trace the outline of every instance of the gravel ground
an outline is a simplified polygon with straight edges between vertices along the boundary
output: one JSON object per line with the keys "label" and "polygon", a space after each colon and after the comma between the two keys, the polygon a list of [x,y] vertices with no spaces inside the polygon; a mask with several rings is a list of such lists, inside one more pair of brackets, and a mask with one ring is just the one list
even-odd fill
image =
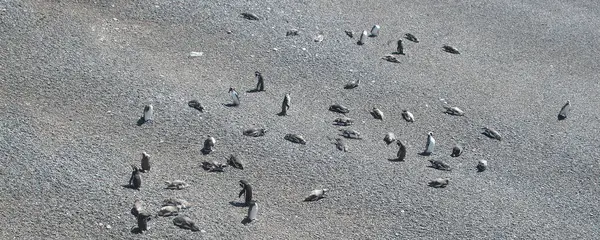
{"label": "gravel ground", "polygon": [[[272,1],[80,1],[1,0],[0,5],[0,177],[0,239],[192,239],[480,239],[595,239],[600,233],[599,168],[598,133],[600,129],[599,44],[600,8],[595,1],[500,1],[480,3],[465,1],[369,1]],[[186,231],[172,225],[172,217],[153,219],[147,232],[138,236],[129,232],[137,223],[129,212],[135,199],[143,199],[148,210],[157,210],[164,198],[182,197],[195,205],[184,212],[205,232]],[[351,152],[338,152],[331,141],[341,128],[330,123],[340,115],[326,110],[334,102],[347,105],[364,140],[347,140]],[[248,225],[240,224],[248,209],[229,204],[237,199],[241,178],[251,182],[259,208],[259,221]],[[142,150],[152,155],[153,171],[143,174],[141,191],[121,187],[129,180],[132,164],[139,164]],[[248,166],[243,170],[228,168],[224,174],[203,172],[201,161],[224,161],[229,154],[237,154]],[[395,42],[407,32],[419,37],[420,43],[405,42],[405,55],[397,65],[380,59],[395,50]],[[398,147],[385,145],[382,139],[391,130],[409,149],[406,162],[390,162]],[[381,34],[359,47],[343,30],[365,31],[375,24],[381,25]],[[136,125],[145,104],[155,105],[155,123]],[[434,131],[437,144],[434,156],[420,156],[429,131]],[[315,188],[330,188],[328,198],[306,204],[302,200]],[[217,138],[216,151],[206,156],[199,153],[207,134]],[[261,71],[266,79],[266,92],[246,93],[255,86],[254,71]],[[459,117],[443,114],[441,99],[464,110],[467,116]],[[192,186],[180,191],[164,190],[164,181],[184,179]],[[243,129],[262,126],[270,130],[265,137],[253,138],[242,136]],[[449,173],[426,167],[430,159],[444,160],[454,168]],[[290,92],[292,103],[289,116],[277,117],[284,94]],[[229,107],[228,87],[236,87],[241,95],[241,107]],[[497,142],[480,134],[484,125],[497,129],[505,138]],[[440,190],[426,186],[429,180],[439,177],[452,178],[449,186]],[[556,114],[568,99],[574,109],[565,121],[557,121]],[[282,140],[285,133],[301,133],[309,143],[301,145]],[[386,115],[385,121],[374,120],[367,111],[377,105]],[[458,143],[467,148],[463,157],[450,158],[451,148]],[[207,109],[202,113],[186,106],[190,99],[198,99]],[[401,119],[401,109],[410,109],[417,121],[409,124]],[[481,158],[490,163],[489,170],[478,174],[474,167]],[[459,49],[460,55],[447,54],[440,49],[446,43]],[[263,19],[249,22],[238,14],[251,11]],[[361,79],[358,89],[344,90],[344,83]],[[301,35],[285,37],[287,30],[297,28]],[[189,51],[204,52],[202,57],[188,58]],[[325,40],[318,43],[312,39],[321,32]]]}

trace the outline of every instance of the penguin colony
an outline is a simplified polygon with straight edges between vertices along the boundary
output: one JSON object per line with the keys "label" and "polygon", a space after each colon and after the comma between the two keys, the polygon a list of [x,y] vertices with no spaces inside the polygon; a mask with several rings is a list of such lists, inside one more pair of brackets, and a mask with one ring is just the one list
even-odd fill
{"label": "penguin colony", "polygon": [[[171,198],[164,201],[162,206],[155,216],[143,209],[143,202],[139,199],[135,201],[131,211],[138,225],[132,229],[132,233],[142,233],[149,229],[148,223],[152,218],[172,216],[177,216],[172,221],[175,226],[193,231],[201,230],[191,218],[179,214],[191,205],[184,200]],[[237,198],[245,197],[238,205],[249,208],[247,214],[242,221],[243,225],[258,221],[258,201],[253,197],[251,184],[246,180],[240,180],[239,184],[241,188]],[[142,187],[141,173],[149,172],[151,168],[151,155],[142,151],[141,167],[134,165],[127,187],[139,191]],[[230,166],[240,170],[244,170],[244,163],[235,155],[231,153],[226,164],[214,161],[202,163],[203,168],[210,172],[224,172],[225,167]],[[354,124],[354,120],[344,116],[351,111],[348,107],[337,103],[330,105],[328,110],[340,114],[340,117],[333,120],[333,124],[343,128]],[[393,132],[387,132],[383,139],[386,145],[396,142],[398,149],[396,157],[388,160],[403,162],[407,156],[407,147]],[[426,156],[433,156],[436,144],[433,131],[423,135],[426,140],[423,150],[419,155]],[[400,57],[406,55],[402,39],[397,41],[396,51],[383,57],[384,60],[395,63],[401,63]],[[150,104],[144,106],[142,117],[138,122],[139,126],[146,123],[151,123],[155,121],[155,108]],[[363,45],[367,43],[368,39],[379,36],[381,27],[376,24],[369,32],[363,30],[356,45]],[[326,198],[327,189],[315,189],[302,201],[307,202],[313,202]],[[282,136],[282,140],[304,145],[310,142],[298,133],[289,133]],[[428,180],[427,185],[433,188],[446,188],[450,183],[450,178],[442,177]],[[339,130],[339,136],[356,141],[362,140],[359,132],[349,128]],[[429,159],[430,168],[442,171],[451,171],[453,167],[441,160]],[[184,181],[180,180],[165,181],[166,189],[181,190],[191,186]],[[216,139],[208,135],[200,152],[205,155],[215,150]],[[498,131],[485,125],[480,133],[494,140],[502,141],[502,136]],[[265,79],[261,72],[255,71],[255,75],[257,82],[256,88],[247,92],[265,92]],[[464,117],[466,112],[455,106],[443,106],[443,113],[459,117]],[[266,135],[268,130],[260,128],[251,128],[243,131],[243,135],[251,137],[260,137]],[[558,121],[567,119],[571,109],[571,102],[567,100],[558,113]],[[231,87],[228,92],[232,101],[229,107],[240,107],[240,97],[235,88]],[[289,92],[284,98],[279,116],[287,116],[291,106]],[[482,159],[472,166],[474,171],[481,172],[488,170],[488,161]],[[348,144],[342,138],[336,137],[334,143],[338,151],[347,152]],[[457,144],[449,151],[451,157],[458,157],[465,153],[463,146]],[[374,106],[370,112],[373,117],[381,121],[385,120],[383,111]],[[188,101],[188,106],[202,112],[206,108],[196,99]],[[406,122],[411,123],[415,122],[414,114],[406,110],[402,110],[401,115]],[[441,50],[453,54],[461,54],[458,50],[452,46],[444,45]],[[348,83],[342,87],[349,90],[359,87],[360,79]],[[249,13],[244,13],[240,16],[249,20],[260,20],[259,16]],[[407,32],[404,38],[413,43],[419,43],[417,37]],[[286,36],[293,36],[298,35],[298,31],[293,29],[287,32]],[[353,31],[344,31],[351,38],[355,37]]]}

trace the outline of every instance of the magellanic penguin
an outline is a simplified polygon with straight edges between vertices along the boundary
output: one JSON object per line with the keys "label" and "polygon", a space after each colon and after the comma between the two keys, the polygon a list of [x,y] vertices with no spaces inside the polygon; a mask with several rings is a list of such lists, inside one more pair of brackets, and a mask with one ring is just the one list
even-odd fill
{"label": "magellanic penguin", "polygon": [[386,55],[383,57],[381,58],[389,62],[396,63],[400,63],[400,62],[395,56],[391,55]]}
{"label": "magellanic penguin", "polygon": [[202,153],[206,155],[210,153],[215,150],[213,149],[215,144],[216,144],[216,141],[214,137],[212,137],[209,135],[207,139],[204,142],[203,147],[201,150]]}
{"label": "magellanic penguin", "polygon": [[392,53],[394,54],[405,55],[403,45],[402,40],[398,40],[397,43],[397,48],[396,52]]}
{"label": "magellanic penguin", "polygon": [[490,138],[495,139],[499,141],[503,140],[502,139],[502,136],[494,129],[486,127],[484,127],[481,129],[485,131],[482,133]]}
{"label": "magellanic penguin", "polygon": [[343,126],[348,126],[353,125],[354,121],[353,119],[346,117],[340,117],[342,118],[338,118],[334,119],[334,125]]}
{"label": "magellanic penguin", "polygon": [[199,227],[196,226],[195,222],[188,217],[186,216],[179,216],[173,219],[173,221],[174,225],[179,227],[183,229],[187,229],[193,231],[193,232],[198,231],[200,231]]}
{"label": "magellanic penguin", "polygon": [[239,106],[240,104],[239,94],[237,92],[232,86],[229,90],[229,93],[233,101],[232,106]]}
{"label": "magellanic penguin", "polygon": [[243,170],[244,168],[243,166],[243,162],[237,157],[235,155],[231,154],[227,161],[228,164],[233,167],[239,169]]}
{"label": "magellanic penguin", "polygon": [[358,42],[356,43],[359,45],[364,45],[367,37],[368,36],[368,32],[366,31],[367,30],[363,31],[360,37]]}
{"label": "magellanic penguin", "polygon": [[163,200],[162,206],[173,206],[178,208],[179,209],[186,209],[191,207],[191,205],[188,201],[181,199],[173,198],[170,198]]}
{"label": "magellanic penguin", "polygon": [[141,170],[142,172],[146,172],[150,171],[151,167],[150,160],[150,155],[149,155],[145,152],[142,153],[141,166]]}
{"label": "magellanic penguin", "polygon": [[251,20],[253,20],[256,21],[261,19],[256,15],[252,13],[241,13],[241,16],[246,19]]}
{"label": "magellanic penguin", "polygon": [[345,114],[349,113],[349,109],[346,107],[342,105],[338,104],[334,104],[329,107],[329,109],[330,111],[340,113]]}
{"label": "magellanic penguin", "polygon": [[403,118],[408,122],[414,122],[414,117],[412,113],[406,110],[403,110],[402,115]]}
{"label": "magellanic penguin", "polygon": [[429,131],[426,146],[426,148],[422,155],[430,155],[433,153],[435,146],[435,140],[433,137],[433,133]]}
{"label": "magellanic penguin", "polygon": [[562,120],[566,119],[571,109],[570,100],[568,100],[564,106],[561,109],[558,115],[558,120]]}
{"label": "magellanic penguin", "polygon": [[149,122],[149,123],[153,122],[153,116],[154,112],[153,105],[149,104],[144,107],[143,116],[144,121],[145,123]]}
{"label": "magellanic penguin", "polygon": [[245,202],[244,202],[246,206],[250,206],[249,205],[252,201],[252,188],[249,183],[245,180],[240,180],[239,183],[240,183],[240,187],[242,187],[242,189],[239,194],[238,198],[242,196],[242,193],[245,197]]}
{"label": "magellanic penguin", "polygon": [[243,133],[244,136],[257,137],[259,137],[264,136],[267,131],[266,129],[262,128],[249,128],[251,129],[244,130]]}
{"label": "magellanic penguin", "polygon": [[454,146],[456,147],[453,147],[451,156],[453,157],[457,157],[461,155],[463,151],[463,150],[462,146],[458,145]]}
{"label": "magellanic penguin", "polygon": [[136,216],[137,222],[137,226],[138,224],[137,231],[139,233],[143,233],[143,232],[148,230],[148,221],[152,220],[151,219],[151,215],[145,212],[141,212]]}
{"label": "magellanic penguin", "polygon": [[132,164],[133,171],[130,178],[129,183],[129,185],[131,188],[139,190],[139,189],[141,186],[141,176],[140,171],[137,166],[133,165]]}
{"label": "magellanic penguin", "polygon": [[290,102],[291,100],[290,95],[289,93],[285,95],[282,104],[281,111],[278,115],[282,116],[286,116],[288,111],[290,107]]}
{"label": "magellanic penguin", "polygon": [[344,152],[348,152],[348,148],[347,145],[344,140],[340,138],[336,138],[335,140],[335,144],[337,149]]}
{"label": "magellanic penguin", "polygon": [[353,89],[359,86],[360,82],[360,79],[355,80],[357,81],[353,81],[348,83],[344,85],[344,89]]}
{"label": "magellanic penguin", "polygon": [[478,164],[476,168],[477,168],[478,172],[482,172],[486,170],[488,165],[488,164],[486,160],[479,160]]}
{"label": "magellanic penguin", "polygon": [[179,208],[178,208],[175,206],[170,205],[166,205],[166,206],[161,207],[157,215],[160,216],[164,217],[173,216],[177,216],[179,213]]}
{"label": "magellanic penguin", "polygon": [[397,144],[399,147],[399,149],[397,153],[397,159],[396,157],[395,161],[404,161],[406,156],[406,148],[404,144],[399,140],[396,140]]}
{"label": "magellanic penguin", "polygon": [[184,181],[182,180],[175,180],[173,181],[165,181],[166,186],[167,185],[166,189],[176,190],[180,190],[188,187],[191,186]]}
{"label": "magellanic penguin", "polygon": [[413,35],[409,33],[407,33],[406,35],[405,33],[405,38],[410,41],[417,43],[419,43],[418,39]]}
{"label": "magellanic penguin", "polygon": [[371,32],[369,36],[370,37],[377,37],[379,35],[380,27],[379,25],[374,25],[371,30]]}
{"label": "magellanic penguin", "polygon": [[443,48],[443,50],[449,53],[456,54],[460,54],[460,53],[456,48],[446,45],[444,45]]}
{"label": "magellanic penguin", "polygon": [[385,135],[385,136],[383,140],[384,140],[384,142],[388,145],[394,142],[395,140],[396,142],[396,138],[394,134],[395,133],[389,132]]}
{"label": "magellanic penguin", "polygon": [[431,187],[438,188],[445,188],[449,183],[449,178],[438,178],[429,182],[429,186]]}
{"label": "magellanic penguin", "polygon": [[134,204],[131,210],[131,214],[135,216],[136,218],[139,214],[139,213],[143,211],[143,201],[139,200],[141,199],[136,199],[138,200],[135,200]]}
{"label": "magellanic penguin", "polygon": [[384,115],[382,111],[378,108],[377,107],[373,107],[371,113],[371,114],[375,119],[384,120]]}
{"label": "magellanic penguin", "polygon": [[197,100],[191,100],[188,102],[188,106],[197,110],[201,112],[203,112],[204,108],[201,103]]}
{"label": "magellanic penguin", "polygon": [[302,144],[305,145],[306,143],[306,141],[303,136],[296,134],[286,134],[284,137],[284,139],[294,143]]}
{"label": "magellanic penguin", "polygon": [[429,160],[431,164],[431,166],[429,167],[436,169],[446,171],[451,171],[451,167],[447,164],[440,160]]}
{"label": "magellanic penguin", "polygon": [[314,190],[309,194],[310,195],[303,200],[306,202],[310,201],[314,201],[321,200],[319,199],[325,198],[325,193],[328,192],[328,189],[316,189],[318,190]]}
{"label": "magellanic penguin", "polygon": [[460,116],[464,116],[464,111],[463,111],[457,107],[443,107],[447,110],[444,112],[451,115]]}
{"label": "magellanic penguin", "polygon": [[225,164],[223,164],[216,161],[203,161],[202,164],[203,169],[210,172],[224,172],[224,169],[228,166]]}
{"label": "magellanic penguin", "polygon": [[257,220],[258,206],[259,205],[255,202],[257,201],[252,201],[247,205],[249,206],[247,215],[243,221],[241,222],[244,224],[248,224],[253,222]]}
{"label": "magellanic penguin", "polygon": [[255,76],[257,80],[257,85],[255,90],[258,91],[264,91],[264,79],[262,75],[259,71],[256,71],[255,74]]}
{"label": "magellanic penguin", "polygon": [[346,138],[355,139],[361,139],[360,133],[358,131],[351,129],[340,129],[341,133],[342,131],[341,136],[342,136]]}
{"label": "magellanic penguin", "polygon": [[351,38],[353,38],[354,34],[354,32],[350,30],[346,30],[344,31],[347,36]]}

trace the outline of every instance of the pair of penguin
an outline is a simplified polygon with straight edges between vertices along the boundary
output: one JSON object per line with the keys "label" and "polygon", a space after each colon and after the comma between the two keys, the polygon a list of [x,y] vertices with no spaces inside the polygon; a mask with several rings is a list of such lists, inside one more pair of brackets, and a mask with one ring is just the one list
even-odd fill
{"label": "pair of penguin", "polygon": [[249,207],[247,216],[246,217],[242,222],[243,224],[247,224],[257,220],[258,205],[257,205],[256,201],[251,200],[253,196],[252,193],[252,188],[250,184],[245,180],[240,180],[239,182],[242,189],[239,194],[238,197],[245,196],[245,200],[244,205]]}
{"label": "pair of penguin", "polygon": [[[255,71],[255,76],[257,80],[257,84],[255,89],[251,91],[264,91],[264,79],[262,75],[259,71]],[[232,107],[233,106],[239,106],[240,104],[240,97],[237,91],[232,87],[230,87],[229,91],[228,91],[233,101]]]}

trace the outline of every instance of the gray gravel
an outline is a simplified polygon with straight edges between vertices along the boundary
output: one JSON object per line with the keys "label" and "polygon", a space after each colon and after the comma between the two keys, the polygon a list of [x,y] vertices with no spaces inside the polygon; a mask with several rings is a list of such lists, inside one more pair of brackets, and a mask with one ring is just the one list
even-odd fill
{"label": "gray gravel", "polygon": [[[594,239],[600,234],[599,167],[600,97],[599,70],[600,7],[593,1],[512,1],[454,2],[344,1],[158,1],[122,0],[79,3],[84,1],[1,0],[0,5],[0,207],[0,239],[186,239],[202,237],[212,239]],[[129,212],[135,199],[146,201],[146,209],[158,211],[163,200],[171,197],[182,198],[195,205],[183,211],[205,232],[194,232],[176,228],[171,217],[152,219],[144,235],[129,233],[137,222]],[[347,139],[350,152],[338,151],[332,141],[342,128],[331,124],[339,114],[328,111],[329,104],[345,104],[363,140]],[[241,225],[248,209],[228,204],[236,200],[241,178],[251,183],[259,205],[258,222]],[[143,150],[152,156],[152,172],[143,173],[141,191],[121,187],[130,178],[131,164],[139,164]],[[224,161],[232,153],[245,162],[244,171],[228,167],[224,173],[202,171],[201,161]],[[406,56],[397,56],[402,63],[389,63],[380,58],[396,50],[396,41],[406,33],[413,33],[421,43],[404,42]],[[396,156],[397,146],[384,144],[381,138],[391,131],[407,146],[406,162],[387,161]],[[379,37],[369,39],[364,46],[356,46],[358,34],[376,24],[382,26]],[[136,125],[145,104],[154,104],[154,124]],[[436,152],[432,157],[420,156],[429,131],[435,132]],[[302,202],[312,189],[329,188],[328,197],[316,202]],[[465,111],[463,118],[444,114],[440,98]],[[254,71],[260,71],[265,78],[266,92],[246,93],[255,86]],[[215,151],[205,156],[199,153],[207,134],[216,137]],[[185,180],[192,186],[180,191],[164,190],[164,181]],[[241,106],[227,108],[229,87],[237,88],[241,96]],[[569,99],[574,109],[565,121],[557,121],[558,110]],[[285,93],[292,95],[289,116],[277,116]],[[495,128],[504,137],[500,142],[480,134],[483,126]],[[265,137],[245,137],[241,132],[252,127],[269,129]],[[449,172],[428,168],[430,159],[443,160],[453,168]],[[452,179],[446,188],[435,189],[426,185],[438,176]],[[308,142],[305,146],[283,140],[288,133],[302,134]],[[384,121],[373,119],[368,111],[376,105],[387,115]],[[409,109],[416,117],[414,124],[402,120],[401,109]],[[459,158],[450,158],[452,147],[460,143],[466,150]],[[480,159],[488,160],[489,168],[480,174],[474,169]],[[342,89],[345,83],[361,78],[361,86],[350,90]],[[203,114],[186,104],[196,98],[205,108]],[[446,53],[440,48],[445,44],[458,48],[460,55]],[[239,16],[243,12],[254,13],[262,19],[254,22]],[[285,36],[288,29],[299,29],[299,36]],[[355,31],[355,39],[350,39],[343,30]],[[203,52],[202,56],[189,58],[191,51]],[[322,42],[312,41],[319,33],[325,36]]]}

